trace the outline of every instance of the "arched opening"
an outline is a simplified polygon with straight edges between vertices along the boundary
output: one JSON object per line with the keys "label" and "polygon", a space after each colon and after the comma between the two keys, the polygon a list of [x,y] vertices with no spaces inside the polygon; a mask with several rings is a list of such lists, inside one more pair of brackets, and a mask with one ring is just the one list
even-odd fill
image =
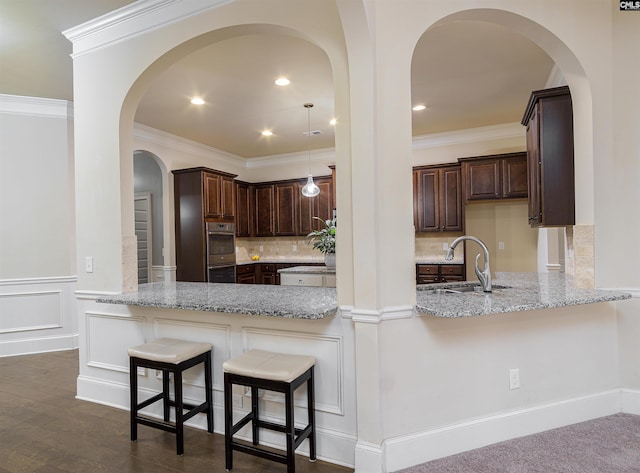
{"label": "arched opening", "polygon": [[[178,141],[184,137],[190,141],[189,146],[171,146],[161,157],[167,167],[167,185],[172,188],[172,170],[205,167],[238,175],[237,179],[249,182],[256,182],[305,177],[309,171],[315,175],[331,175],[327,163],[335,164],[335,131],[329,120],[335,116],[333,77],[332,67],[326,52],[292,30],[261,25],[220,29],[202,35],[176,47],[157,60],[139,77],[126,98],[121,121],[123,132],[129,119],[159,131],[171,133]],[[321,132],[308,139],[305,102],[313,102],[313,129]],[[289,75],[294,83],[287,89],[274,85],[274,81],[281,74]],[[165,226],[173,224],[173,207],[171,189],[165,198],[170,218],[165,219]],[[203,96],[205,103],[201,109],[188,102],[193,95]],[[274,128],[274,135],[270,140],[260,135],[260,131],[266,127]],[[274,163],[253,165],[265,157],[270,158]],[[307,160],[306,151],[316,152],[319,157]],[[164,244],[173,244],[173,235]],[[301,247],[294,242],[288,249]],[[176,262],[170,259],[168,265]]]}
{"label": "arched opening", "polygon": [[[134,205],[135,233],[137,238],[138,264],[138,284],[164,280],[162,269],[164,265],[164,214],[163,196],[165,192],[163,188],[163,172],[159,158],[148,151],[136,150],[133,157],[134,175]],[[160,269],[154,274],[154,267]]]}
{"label": "arched opening", "polygon": [[[592,152],[587,132],[594,124],[583,119],[591,115],[591,99],[586,76],[575,56],[559,38],[532,20],[505,11],[484,9],[458,12],[441,19],[424,32],[415,46],[412,64],[412,105],[426,104],[427,109],[422,112],[413,112],[413,137],[428,140],[430,134],[456,131],[460,136],[477,134],[487,127],[502,127],[510,132],[497,136],[470,139],[463,145],[464,139],[445,148],[436,146],[416,152],[418,164],[438,164],[464,157],[483,156],[526,151],[524,128],[519,125],[531,91],[569,84],[574,106],[574,135],[576,163],[577,201],[576,216],[588,222],[592,221],[592,190],[579,187],[592,185],[590,180],[577,178],[592,173],[593,162],[577,150],[588,148]],[[464,233],[474,235],[489,244],[494,271],[555,271],[564,269],[566,247],[571,247],[572,230],[568,229],[566,241],[563,230],[531,229],[528,224],[526,199],[463,203]],[[416,249],[431,247],[441,248],[458,235],[439,233],[439,240],[432,235],[417,234]],[[477,252],[475,248],[469,248],[465,260],[473,261]],[[472,264],[467,264],[467,278],[475,278]],[[568,271],[574,272],[573,261],[568,261]],[[447,44],[446,54],[441,53],[441,44]]]}

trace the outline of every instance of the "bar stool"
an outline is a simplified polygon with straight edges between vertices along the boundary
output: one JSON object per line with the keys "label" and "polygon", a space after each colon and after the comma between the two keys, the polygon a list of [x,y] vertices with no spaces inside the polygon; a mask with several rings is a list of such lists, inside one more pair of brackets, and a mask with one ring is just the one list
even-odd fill
{"label": "bar stool", "polygon": [[[209,433],[213,433],[213,409],[211,367],[212,363],[211,356],[212,345],[207,343],[192,342],[168,338],[163,338],[128,349],[130,360],[130,413],[131,441],[137,441],[137,425],[140,424],[170,432],[176,434],[176,445],[177,455],[184,455],[184,435],[183,430],[184,422],[199,413],[206,413],[207,419],[207,429]],[[200,363],[204,363],[205,385],[205,402],[199,405],[187,404],[183,400],[182,372]],[[162,370],[162,392],[138,403],[137,396],[138,385],[137,372],[138,367]],[[158,420],[139,415],[138,411],[160,400],[163,400],[163,420]],[[173,372],[174,384],[174,400],[170,399],[169,374]],[[173,405],[175,409],[175,422],[170,422],[170,409]]]}
{"label": "bar stool", "polygon": [[[223,365],[224,377],[225,431],[225,453],[226,469],[231,471],[233,464],[233,454],[234,450],[264,458],[287,465],[287,473],[295,473],[295,449],[308,437],[309,443],[310,461],[316,461],[316,443],[314,401],[314,372],[315,358],[311,356],[280,354],[262,350],[250,350],[242,355],[225,361]],[[258,389],[285,393],[285,425],[279,424],[259,419],[259,410]],[[237,423],[233,424],[232,387],[235,384],[246,386],[251,389],[251,411]],[[259,448],[259,427],[285,433],[286,437],[286,455]],[[307,387],[308,424],[304,429],[294,428],[294,391],[306,382]],[[252,425],[252,445],[236,442],[233,436],[250,421]]]}

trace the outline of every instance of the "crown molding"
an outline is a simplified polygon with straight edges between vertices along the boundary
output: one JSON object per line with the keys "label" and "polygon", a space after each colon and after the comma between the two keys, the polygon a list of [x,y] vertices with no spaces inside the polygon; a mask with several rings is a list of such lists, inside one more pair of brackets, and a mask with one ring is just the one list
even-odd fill
{"label": "crown molding", "polygon": [[144,125],[138,123],[134,123],[133,130],[133,136],[140,140],[166,147],[175,151],[181,152],[208,159],[216,158],[215,159],[232,165],[244,168],[248,167],[247,163],[247,159],[188,139]]}
{"label": "crown molding", "polygon": [[277,155],[266,156],[247,159],[246,168],[261,168],[279,165],[296,164],[303,164],[309,161],[326,163],[330,164],[335,163],[336,155],[335,148],[328,148],[318,150],[289,153]]}
{"label": "crown molding", "polygon": [[0,94],[0,113],[34,116],[52,118],[58,118],[73,119],[73,103],[69,101],[63,100],[33,97]]}
{"label": "crown molding", "polygon": [[62,33],[73,45],[73,58],[122,42],[127,39],[141,35],[199,14],[204,11],[216,8],[234,0],[140,0],[131,4],[89,21],[63,31]]}
{"label": "crown molding", "polygon": [[445,132],[436,133],[414,137],[413,142],[413,149],[420,149],[437,147],[451,145],[486,141],[517,137],[524,137],[526,133],[525,128],[518,122],[495,125]]}

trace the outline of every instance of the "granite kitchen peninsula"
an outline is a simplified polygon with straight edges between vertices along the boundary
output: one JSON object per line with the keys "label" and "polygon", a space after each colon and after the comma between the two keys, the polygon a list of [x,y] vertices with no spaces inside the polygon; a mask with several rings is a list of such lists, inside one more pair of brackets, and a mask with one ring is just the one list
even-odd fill
{"label": "granite kitchen peninsula", "polygon": [[[473,281],[416,286],[416,303],[401,313],[383,313],[374,321],[368,312],[338,305],[336,288],[323,287],[192,283],[155,283],[140,285],[136,292],[108,295],[77,302],[87,305],[79,321],[80,331],[87,334],[80,355],[80,374],[78,378],[78,398],[128,409],[127,348],[161,337],[171,337],[213,344],[214,431],[223,433],[223,361],[254,348],[316,357],[316,416],[318,428],[318,457],[340,464],[353,465],[359,400],[356,383],[356,330],[374,330],[379,333],[381,364],[361,366],[368,373],[377,368],[386,381],[381,388],[389,399],[399,399],[416,410],[416,422],[422,417],[430,418],[437,443],[441,424],[457,419],[458,413],[443,418],[440,400],[448,398],[454,406],[471,406],[470,397],[481,397],[487,408],[476,415],[489,415],[486,429],[493,429],[491,413],[500,412],[505,391],[501,378],[514,366],[522,370],[523,394],[533,393],[535,407],[513,413],[508,420],[518,425],[526,418],[552,412],[550,419],[556,419],[555,406],[537,391],[538,384],[559,386],[570,400],[566,408],[572,417],[564,423],[614,412],[618,405],[615,389],[615,352],[610,349],[615,338],[613,302],[631,297],[622,292],[574,288],[572,278],[562,274],[498,273],[492,293],[438,291],[478,285]],[[196,401],[203,395],[203,372],[196,367],[186,379],[185,396]],[[265,416],[282,417],[282,398],[266,392],[262,397]],[[140,387],[150,394],[159,391],[160,381],[154,373],[140,373]],[[252,401],[246,392],[234,392],[234,409],[245,412]],[[459,360],[455,379],[445,370],[446,360]],[[265,441],[282,447],[280,437],[265,432]],[[596,398],[598,407],[583,418],[580,413]],[[195,416],[189,424],[204,429],[205,421]],[[460,388],[467,382],[475,383],[473,389]],[[484,437],[483,423],[474,427]],[[572,350],[566,350],[566,340],[571,340]],[[600,376],[581,375],[596,370]],[[425,439],[432,441],[431,431],[425,432]],[[582,396],[585,391],[595,393],[591,398]],[[408,453],[403,450],[396,456],[403,459]],[[504,439],[514,427],[506,429]],[[304,442],[300,451],[308,452]]]}

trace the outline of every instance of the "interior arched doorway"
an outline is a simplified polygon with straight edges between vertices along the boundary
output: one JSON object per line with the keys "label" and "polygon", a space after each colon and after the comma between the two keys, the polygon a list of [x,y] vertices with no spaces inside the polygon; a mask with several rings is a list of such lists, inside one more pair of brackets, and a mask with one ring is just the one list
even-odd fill
{"label": "interior arched doorway", "polygon": [[[330,59],[324,49],[304,35],[292,29],[273,25],[247,25],[243,26],[224,28],[206,33],[179,45],[159,58],[140,75],[129,91],[123,105],[121,117],[121,132],[128,132],[127,125],[135,114],[135,109],[143,98],[145,93],[153,83],[154,79],[158,77],[173,64],[192,53],[199,52],[208,46],[246,36],[253,35],[274,35],[294,37],[310,44],[324,55],[329,65],[333,69]],[[214,151],[212,160],[204,153],[199,155],[182,153],[180,149],[173,149],[167,156],[163,151],[162,158],[167,167],[167,177],[168,191],[165,198],[165,202],[171,202],[172,178],[171,170],[192,167],[204,166],[235,174],[245,174],[238,177],[247,179],[247,173],[251,181],[251,168],[241,169],[236,168],[228,169],[224,166],[229,166],[229,159],[217,161]],[[165,248],[169,255],[169,264],[174,264],[173,249],[166,246],[173,244],[173,238],[170,234],[165,240]],[[165,216],[174,209],[172,203],[164,211]],[[122,151],[121,160],[127,161],[127,154]],[[296,104],[295,114],[297,109],[304,110],[300,102]],[[173,216],[169,215],[165,224],[171,224]],[[126,137],[122,137],[121,145],[127,143]],[[129,163],[121,162],[122,167],[128,167]],[[123,202],[127,191],[123,187]],[[331,106],[333,107],[334,97],[331,97]],[[334,81],[337,74],[333,71]],[[126,178],[122,184],[126,186]],[[305,175],[307,165],[305,161]],[[257,176],[256,170],[252,172]],[[344,128],[348,127],[345,122]],[[336,105],[336,109],[341,107]]]}
{"label": "interior arched doorway", "polygon": [[[488,28],[489,33],[499,35],[495,28],[502,29],[507,43],[511,37],[513,42],[528,41],[545,56],[549,58],[553,67],[545,76],[534,79],[528,92],[566,84],[570,88],[573,102],[576,198],[576,227],[566,228],[566,239],[563,227],[560,233],[555,229],[549,232],[529,229],[526,217],[526,208],[520,209],[515,208],[501,209],[496,214],[509,216],[518,213],[523,223],[515,229],[503,220],[501,231],[518,236],[515,240],[520,267],[513,267],[513,262],[505,260],[503,266],[493,265],[498,271],[538,271],[542,272],[564,270],[573,275],[577,273],[592,275],[589,281],[581,280],[580,284],[593,287],[594,281],[593,274],[594,260],[580,260],[577,268],[573,250],[574,231],[593,233],[594,210],[593,197],[594,152],[593,147],[593,135],[594,123],[591,86],[585,70],[576,53],[551,30],[529,18],[508,11],[492,9],[471,9],[449,14],[430,25],[417,42],[414,56],[419,48],[425,49],[425,40],[434,30],[459,29],[469,25],[470,29],[475,25],[481,30]],[[522,77],[524,67],[517,68],[509,76],[494,78],[497,82],[513,80],[527,81],[531,77]],[[498,239],[495,228],[485,228],[489,241],[495,240],[495,247],[490,253],[499,257],[506,252],[498,251]],[[428,67],[438,72],[439,76],[446,76],[446,68],[430,60]],[[529,96],[523,96],[520,114],[512,117],[510,121],[515,123],[520,121]],[[488,58],[493,54],[490,50],[473,57],[473,63],[484,55]],[[477,154],[498,154],[505,151],[499,148]],[[467,233],[482,232],[482,224],[471,228]],[[476,253],[473,249],[466,257],[471,262]],[[524,250],[531,255],[525,260],[520,259]],[[473,277],[473,268],[467,267],[467,277]],[[481,218],[475,218],[475,222],[486,220],[486,211]],[[501,93],[488,87],[487,94]],[[450,74],[451,80],[457,80],[456,74]],[[466,68],[474,71],[474,63]],[[465,65],[461,64],[459,69],[465,69]],[[481,211],[475,206],[473,210]],[[527,243],[523,248],[522,242]],[[504,242],[500,249],[504,249]]]}
{"label": "interior arched doorway", "polygon": [[142,150],[135,150],[133,159],[134,171],[134,193],[135,233],[137,238],[138,262],[138,284],[165,280],[162,268],[164,264],[164,214],[163,196],[165,192],[163,188],[163,176],[166,172],[162,163],[155,154]]}

